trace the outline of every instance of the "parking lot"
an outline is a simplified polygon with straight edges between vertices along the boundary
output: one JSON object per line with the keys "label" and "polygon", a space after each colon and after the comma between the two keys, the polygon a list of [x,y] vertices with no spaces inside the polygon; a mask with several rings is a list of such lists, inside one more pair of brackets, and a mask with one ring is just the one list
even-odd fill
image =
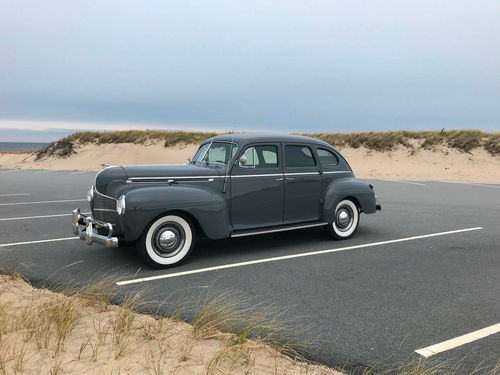
{"label": "parking lot", "polygon": [[332,366],[353,369],[371,365],[386,366],[426,356],[431,360],[451,367],[460,362],[459,373],[493,367],[500,359],[500,185],[438,182],[372,180],[383,211],[373,215],[363,215],[357,234],[348,241],[331,241],[321,228],[217,241],[201,240],[186,264],[167,270],[152,270],[140,259],[131,245],[110,249],[95,245],[90,247],[71,234],[71,210],[78,207],[87,212],[86,192],[93,183],[95,172],[27,170],[0,170],[0,268],[17,270],[36,285],[84,285],[114,274],[120,290],[143,289],[149,301],[185,300],[197,295],[204,289],[215,295],[222,291],[235,290],[259,304],[277,306],[306,341],[313,341],[307,353],[310,359]]}

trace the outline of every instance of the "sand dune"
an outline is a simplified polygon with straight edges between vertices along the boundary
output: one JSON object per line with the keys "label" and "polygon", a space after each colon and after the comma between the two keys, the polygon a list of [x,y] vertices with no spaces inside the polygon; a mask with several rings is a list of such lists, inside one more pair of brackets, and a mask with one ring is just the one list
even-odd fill
{"label": "sand dune", "polygon": [[[441,146],[431,150],[419,149],[415,152],[403,147],[387,152],[372,151],[362,147],[356,149],[352,148],[346,148],[340,150],[351,166],[356,176],[360,178],[372,178],[418,180],[432,180],[489,183],[500,183],[500,156],[494,157],[482,148],[473,149],[470,153],[460,151]],[[185,163],[188,157],[193,156],[197,148],[197,145],[178,145],[166,148],[160,143],[154,143],[146,145],[127,143],[120,144],[87,144],[79,147],[76,153],[66,158],[58,158],[52,157],[36,160],[35,155],[23,154],[12,154],[6,153],[0,154],[0,168],[50,169],[61,170],[99,170],[101,162],[114,165],[133,164],[172,164]]]}

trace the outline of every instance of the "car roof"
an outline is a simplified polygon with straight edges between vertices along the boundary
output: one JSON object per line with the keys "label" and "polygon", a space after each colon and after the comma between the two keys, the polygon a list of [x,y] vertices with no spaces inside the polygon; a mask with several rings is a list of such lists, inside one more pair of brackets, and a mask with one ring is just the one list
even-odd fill
{"label": "car roof", "polygon": [[216,141],[220,141],[235,142],[241,146],[250,143],[263,142],[267,142],[306,143],[320,145],[325,147],[334,148],[333,146],[323,141],[310,137],[298,135],[282,134],[272,134],[240,133],[233,133],[231,134],[226,134],[215,136],[206,140],[212,142]]}

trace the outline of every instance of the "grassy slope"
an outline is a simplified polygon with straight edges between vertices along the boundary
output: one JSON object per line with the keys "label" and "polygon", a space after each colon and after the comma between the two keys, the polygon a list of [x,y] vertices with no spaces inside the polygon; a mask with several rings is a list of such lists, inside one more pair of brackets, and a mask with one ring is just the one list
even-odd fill
{"label": "grassy slope", "polygon": [[[477,130],[463,130],[431,131],[397,131],[375,132],[341,133],[304,133],[304,135],[320,139],[338,148],[349,147],[357,148],[363,146],[369,149],[379,151],[389,151],[398,146],[408,147],[410,149],[420,148],[427,149],[442,145],[465,152],[469,152],[475,148],[482,147],[494,156],[500,155],[500,132],[488,133]],[[37,153],[37,159],[49,156],[66,157],[74,153],[77,146],[92,143],[98,144],[119,143],[129,143],[144,144],[148,142],[163,142],[165,147],[181,144],[196,144],[218,133],[151,130],[131,130],[129,131],[97,132],[78,132],[63,138]]]}

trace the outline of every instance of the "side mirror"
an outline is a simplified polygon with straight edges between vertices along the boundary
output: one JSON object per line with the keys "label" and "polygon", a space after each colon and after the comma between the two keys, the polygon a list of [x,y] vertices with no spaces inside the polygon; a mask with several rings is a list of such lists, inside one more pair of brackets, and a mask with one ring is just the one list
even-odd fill
{"label": "side mirror", "polygon": [[248,160],[246,156],[244,155],[242,155],[239,160],[239,166],[242,167],[240,166],[245,166],[247,164]]}
{"label": "side mirror", "polygon": [[188,157],[187,160],[190,165],[191,163],[191,157]]}

